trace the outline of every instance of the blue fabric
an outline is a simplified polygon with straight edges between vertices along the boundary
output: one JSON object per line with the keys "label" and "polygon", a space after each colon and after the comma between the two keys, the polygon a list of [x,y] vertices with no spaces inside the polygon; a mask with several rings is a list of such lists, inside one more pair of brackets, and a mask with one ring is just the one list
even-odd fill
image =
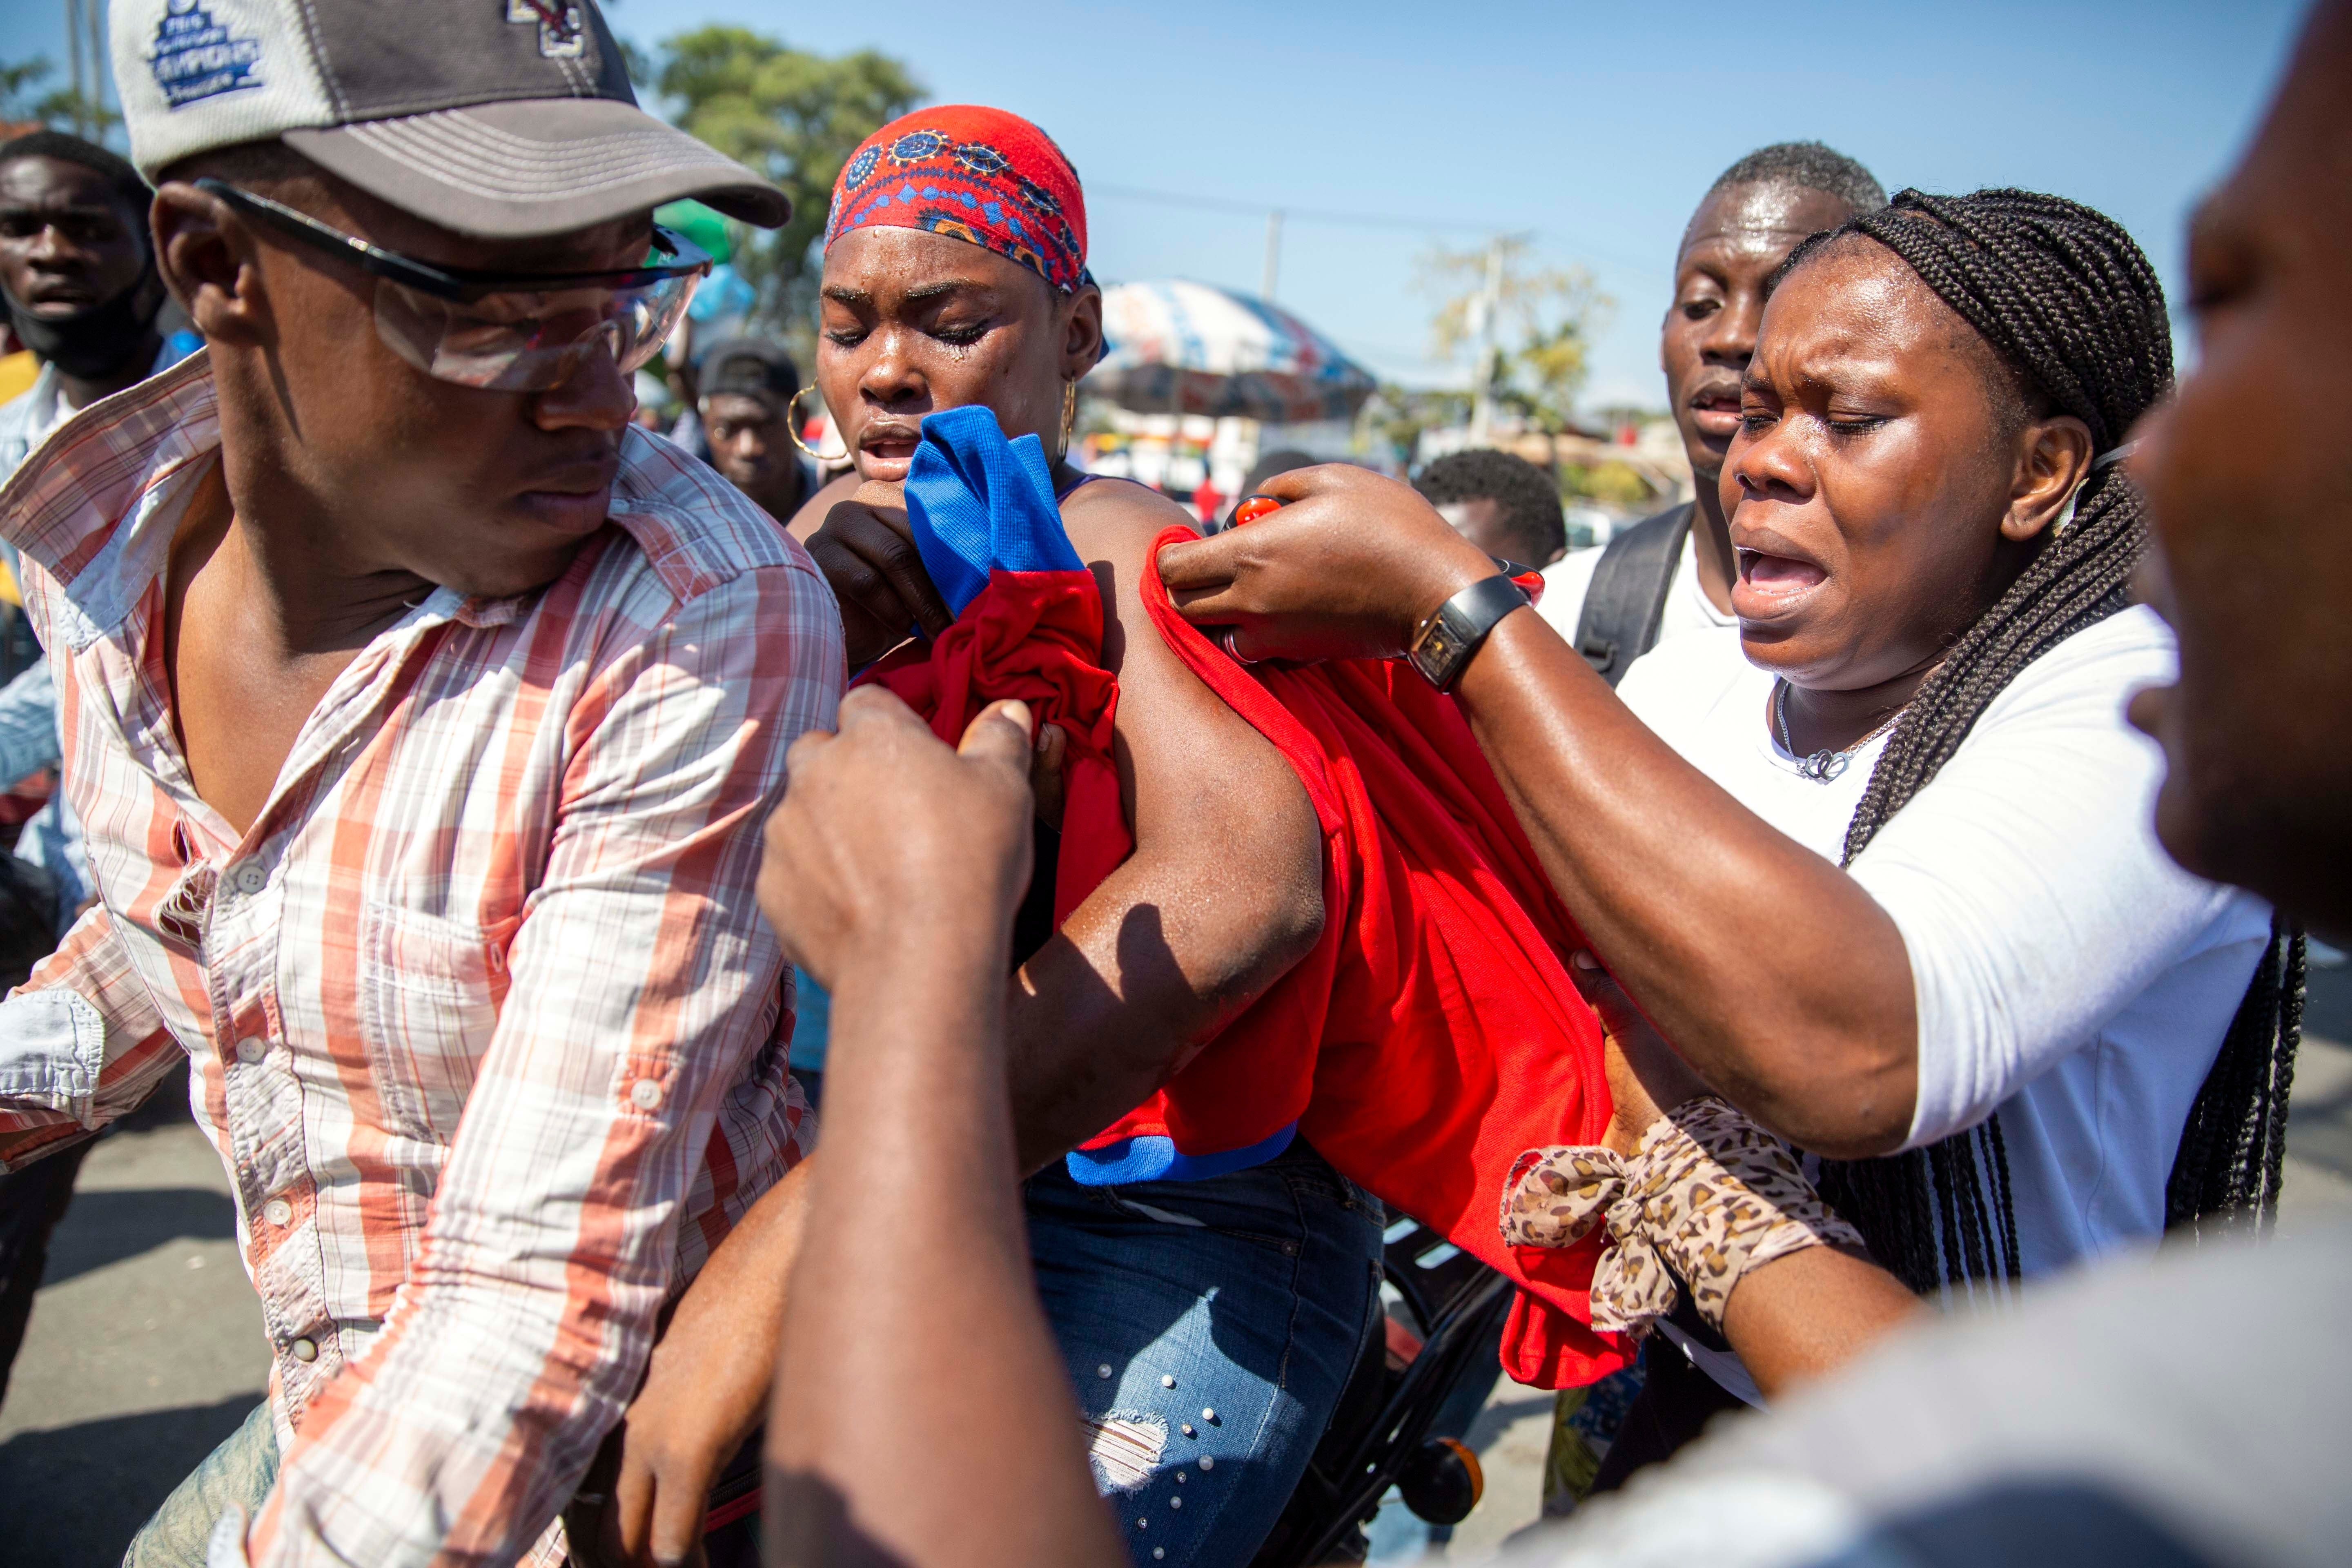
{"label": "blue fabric", "polygon": [[1104,1186],[1149,1181],[1193,1181],[1242,1170],[1276,1158],[1288,1147],[1296,1134],[1295,1121],[1255,1145],[1196,1157],[1179,1151],[1171,1139],[1162,1136],[1133,1136],[1099,1148],[1074,1150],[1066,1156],[1066,1165],[1071,1177],[1083,1185]]}
{"label": "blue fabric", "polygon": [[[0,790],[10,790],[41,770],[60,766],[61,744],[54,684],[46,657],[23,671],[0,692]],[[74,923],[89,891],[89,876],[81,826],[60,788],[21,828],[13,851],[18,858],[45,868],[55,880],[59,894],[54,920],[60,940]]]}
{"label": "blue fabric", "polygon": [[919,445],[911,461],[905,491],[909,521],[925,568],[950,611],[959,616],[985,586],[992,571],[1082,570],[1083,564],[1065,532],[1042,445],[1033,434],[1008,442],[992,411],[982,405],[965,405],[931,414],[922,420]]}
{"label": "blue fabric", "polygon": [[242,1509],[248,1522],[259,1513],[276,1479],[279,1465],[279,1454],[268,1403],[265,1400],[172,1492],[130,1543],[121,1568],[205,1568],[208,1544],[217,1521],[231,1505]]}
{"label": "blue fabric", "polygon": [[1137,1568],[1231,1568],[1249,1562],[1282,1510],[1330,1419],[1358,1355],[1379,1325],[1379,1273],[1384,1215],[1380,1202],[1344,1179],[1302,1141],[1275,1161],[1209,1181],[1087,1188],[1051,1166],[1025,1185],[1029,1238],[1042,1303],[1089,1424],[1124,1416],[1142,1430],[1137,1469],[1110,1473],[1100,1452],[1089,1457]]}
{"label": "blue fabric", "polygon": [[[963,405],[926,416],[904,489],[911,530],[927,573],[950,610],[960,616],[996,572],[1079,571],[1085,566],[1068,539],[1042,444],[1033,434],[1007,441],[993,412],[982,405]],[[1134,1137],[1094,1152],[1076,1151],[1065,1157],[1067,1174],[1082,1185],[1101,1186],[1139,1182],[1199,1180],[1257,1165],[1280,1154],[1291,1142],[1295,1124],[1248,1148],[1199,1156],[1185,1155],[1167,1137]]]}
{"label": "blue fabric", "polygon": [[825,1067],[828,1051],[830,1003],[829,994],[807,972],[795,965],[793,972],[795,989],[795,1020],[789,1049],[789,1066],[803,1071],[822,1073]]}
{"label": "blue fabric", "polygon": [[47,661],[44,657],[0,689],[0,791],[12,790],[35,773],[58,765],[61,753],[56,696]]}

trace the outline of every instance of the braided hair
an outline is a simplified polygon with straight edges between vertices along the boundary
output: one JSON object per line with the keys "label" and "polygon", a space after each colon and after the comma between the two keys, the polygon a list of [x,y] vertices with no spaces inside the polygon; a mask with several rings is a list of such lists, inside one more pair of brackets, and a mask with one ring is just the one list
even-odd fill
{"label": "braided hair", "polygon": [[[1833,243],[1860,235],[1891,250],[1979,334],[2010,378],[2014,423],[2064,413],[2083,421],[2093,438],[2095,468],[2075,495],[2073,513],[2000,598],[1958,637],[1892,731],[1849,826],[1842,859],[1850,866],[1885,823],[1937,775],[1996,696],[2027,666],[2071,637],[2127,606],[2129,575],[2147,547],[2142,496],[2112,459],[2135,420],[2170,389],[2170,326],[2161,285],[2126,230],[2098,212],[2063,198],[2010,189],[1945,198],[1906,189],[1887,205],[1807,240],[1782,264],[1775,282]],[[2286,1103],[2300,1027],[2304,957],[2300,932],[2278,926],[2186,1124],[2168,1187],[2168,1226],[2266,1226],[2276,1210]],[[2019,1244],[1999,1115],[1928,1147],[1885,1158],[1823,1163],[1822,1189],[1861,1230],[1878,1259],[1918,1292],[2019,1276]]]}

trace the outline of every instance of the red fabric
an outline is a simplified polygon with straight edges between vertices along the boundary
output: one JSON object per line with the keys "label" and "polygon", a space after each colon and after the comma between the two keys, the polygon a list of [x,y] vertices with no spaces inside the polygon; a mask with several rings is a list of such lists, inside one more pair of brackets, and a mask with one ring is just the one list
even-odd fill
{"label": "red fabric", "polygon": [[936,735],[954,745],[972,719],[992,701],[1018,698],[1029,704],[1035,723],[1055,722],[1066,731],[1065,807],[1053,913],[1056,927],[1133,849],[1111,759],[1118,690],[1116,679],[1099,666],[1104,624],[1098,587],[1090,572],[997,572],[941,637],[930,644],[912,643],[873,665],[852,684],[882,684],[929,721]]}
{"label": "red fabric", "polygon": [[[1173,613],[1152,569],[1142,595],[1162,637],[1206,684],[1279,748],[1304,784],[1323,830],[1326,924],[1319,944],[1160,1091],[1087,1145],[1162,1134],[1193,1155],[1245,1148],[1293,1123],[1337,1169],[1521,1285],[1504,1341],[1504,1365],[1517,1380],[1549,1387],[1589,1383],[1625,1363],[1622,1342],[1591,1331],[1587,1294],[1600,1238],[1563,1250],[1506,1248],[1498,1212],[1510,1163],[1530,1146],[1598,1142],[1609,1115],[1598,1027],[1561,964],[1580,941],[1455,705],[1402,667],[1360,660],[1295,669],[1240,666]],[[1071,732],[1069,780],[1055,905],[1059,921],[1132,848],[1108,761],[1117,685],[1098,666],[1102,611],[1089,574],[1000,574],[927,655],[911,648],[873,672],[952,742],[987,700],[1020,696]],[[1190,534],[1171,529],[1156,548]]]}

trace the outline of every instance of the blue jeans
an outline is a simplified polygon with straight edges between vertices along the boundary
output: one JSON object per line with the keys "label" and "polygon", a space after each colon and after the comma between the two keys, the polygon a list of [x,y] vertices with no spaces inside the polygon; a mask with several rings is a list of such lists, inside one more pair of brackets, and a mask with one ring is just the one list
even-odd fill
{"label": "blue jeans", "polygon": [[276,1479],[279,1456],[268,1404],[266,1400],[172,1492],[130,1543],[121,1568],[205,1568],[207,1544],[221,1516],[232,1503],[243,1510],[249,1522],[268,1496]]}
{"label": "blue jeans", "polygon": [[1132,1559],[1143,1568],[1234,1568],[1248,1562],[1278,1517],[1324,1430],[1377,1317],[1383,1212],[1379,1202],[1341,1176],[1301,1141],[1266,1165],[1205,1180],[1091,1188],[1074,1183],[1057,1163],[1026,1184],[1030,1245],[1044,1307],[1076,1388],[1097,1486],[1111,1500]]}

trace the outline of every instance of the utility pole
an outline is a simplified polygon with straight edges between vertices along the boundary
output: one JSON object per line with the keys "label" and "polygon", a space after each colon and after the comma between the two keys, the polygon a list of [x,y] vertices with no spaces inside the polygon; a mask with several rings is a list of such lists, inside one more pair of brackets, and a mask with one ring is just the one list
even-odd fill
{"label": "utility pole", "polygon": [[84,32],[81,0],[66,0],[66,22],[69,56],[70,88],[74,95],[74,130],[77,134],[87,136],[85,100],[83,97],[84,69]]}
{"label": "utility pole", "polygon": [[1283,213],[1280,209],[1272,209],[1268,212],[1262,279],[1261,298],[1270,304],[1275,300],[1278,275]]}
{"label": "utility pole", "polygon": [[1488,244],[1484,288],[1472,302],[1473,328],[1480,344],[1469,435],[1472,445],[1484,447],[1489,441],[1494,410],[1496,342],[1501,300],[1503,237],[1496,236]]}
{"label": "utility pole", "polygon": [[103,136],[109,65],[105,0],[65,0],[75,132],[88,140],[98,141]]}

